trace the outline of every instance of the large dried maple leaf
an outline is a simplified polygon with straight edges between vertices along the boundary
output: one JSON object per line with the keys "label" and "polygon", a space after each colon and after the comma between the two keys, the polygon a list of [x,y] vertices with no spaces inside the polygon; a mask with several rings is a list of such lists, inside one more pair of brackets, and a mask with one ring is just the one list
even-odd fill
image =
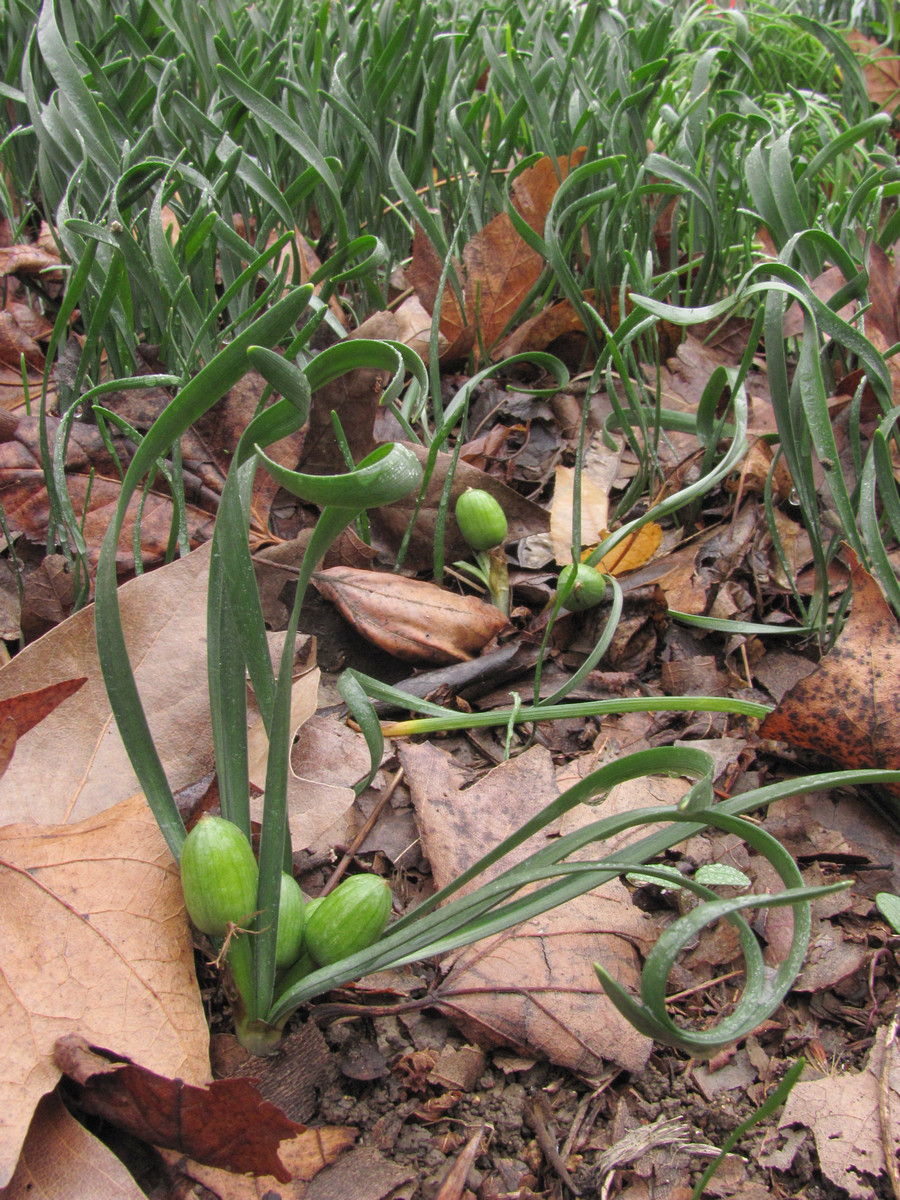
{"label": "large dried maple leaf", "polygon": [[[845,768],[900,769],[900,630],[876,580],[851,556],[853,599],[851,614],[834,649],[822,659],[817,669],[792,687],[765,720],[760,731],[762,737],[785,741],[793,746],[824,754]],[[900,786],[890,785],[884,789],[900,799]]]}
{"label": "large dried maple leaf", "polygon": [[72,1032],[154,1070],[196,1084],[208,1080],[208,1031],[194,973],[193,953],[177,868],[143,796],[137,796],[75,826],[12,825],[0,830],[0,1038],[5,1049],[0,1070],[4,1102],[0,1118],[0,1187],[9,1182],[38,1100],[55,1087],[60,1073],[53,1056],[57,1039]]}

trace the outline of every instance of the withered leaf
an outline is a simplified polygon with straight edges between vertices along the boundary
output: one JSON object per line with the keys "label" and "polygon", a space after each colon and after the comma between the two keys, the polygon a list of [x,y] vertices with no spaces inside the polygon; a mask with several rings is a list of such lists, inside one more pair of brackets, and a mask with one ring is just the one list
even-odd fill
{"label": "withered leaf", "polygon": [[293,1178],[278,1157],[279,1142],[303,1132],[304,1126],[288,1119],[278,1107],[263,1098],[251,1081],[244,1077],[216,1080],[202,1088],[157,1074],[127,1061],[113,1061],[97,1053],[83,1038],[71,1034],[57,1041],[54,1055],[58,1068],[82,1086],[78,1098],[83,1107],[149,1144],[174,1149],[202,1163],[241,1173],[273,1176],[284,1184]]}
{"label": "withered leaf", "polygon": [[10,717],[14,720],[18,736],[22,736],[47,716],[60,704],[78,691],[88,679],[84,676],[51,684],[44,688],[0,700],[0,721]]}
{"label": "withered leaf", "polygon": [[10,825],[0,831],[0,1033],[5,1049],[1,1073],[4,1103],[0,1134],[0,1187],[11,1177],[37,1102],[56,1085],[60,1074],[52,1055],[57,1039],[72,1032],[106,1045],[149,1067],[199,1084],[208,1080],[208,1030],[196,981],[189,929],[177,869],[145,800],[140,795],[75,826]]}
{"label": "withered leaf", "polygon": [[[825,755],[845,768],[900,769],[900,630],[878,584],[850,551],[853,597],[851,613],[836,646],[821,661],[817,669],[793,686],[761,726],[760,735]],[[888,785],[885,790],[900,798],[900,785]]]}
{"label": "withered leaf", "polygon": [[[863,1070],[856,1072],[837,1071],[819,1079],[801,1080],[792,1090],[779,1121],[779,1128],[798,1123],[811,1129],[814,1135],[822,1171],[829,1180],[856,1200],[862,1200],[876,1194],[872,1184],[886,1172],[885,1148],[895,1155],[900,1147],[900,1122],[896,1116],[900,1099],[900,1071],[896,1041],[888,1044],[889,1026],[883,1026],[877,1033]],[[893,1114],[883,1129],[879,1111],[879,1096],[886,1092],[888,1114]]]}
{"label": "withered leaf", "polygon": [[[349,1152],[357,1136],[356,1129],[333,1126],[321,1126],[305,1131],[283,1142],[278,1156],[291,1175],[292,1182],[288,1190],[273,1188],[279,1181],[273,1176],[237,1176],[220,1169],[185,1159],[171,1151],[162,1151],[163,1158],[182,1176],[202,1186],[204,1194],[216,1200],[258,1200],[262,1197],[277,1195],[283,1200],[303,1200],[309,1194],[306,1184],[326,1168]],[[357,1195],[349,1192],[345,1195]]]}
{"label": "withered leaf", "polygon": [[441,664],[469,660],[509,623],[497,608],[476,599],[448,591],[433,584],[383,572],[364,571],[346,567],[336,567],[314,574],[313,581],[319,591],[336,605],[343,616],[363,636],[394,656],[409,661]]}
{"label": "withered leaf", "polygon": [[[96,427],[75,423],[66,458],[68,491],[76,514],[81,521],[90,560],[95,561],[113,509],[118,504],[121,493],[121,479]],[[0,495],[11,529],[22,532],[31,542],[46,542],[50,508],[41,457],[39,421],[37,417],[21,417],[13,439],[0,445]],[[164,559],[169,540],[173,514],[171,498],[161,492],[150,491],[141,518],[142,545],[144,564],[150,566]],[[133,532],[140,505],[140,496],[132,501],[117,557],[118,568],[124,571],[133,567]],[[188,502],[186,512],[189,535],[195,544],[212,536],[212,517],[210,512]],[[51,442],[59,422],[48,418]],[[121,439],[114,439],[123,445],[123,463],[131,458]]]}
{"label": "withered leaf", "polygon": [[7,1187],[2,1190],[3,1200],[67,1200],[89,1196],[91,1200],[146,1200],[146,1195],[139,1187],[121,1160],[69,1113],[55,1090],[42,1098],[37,1107],[14,1174]]}
{"label": "withered leaf", "polygon": [[543,258],[526,243],[517,232],[508,213],[499,213],[464,246],[463,257],[466,274],[465,302],[468,324],[479,330],[481,343],[487,348],[492,346],[537,280],[543,267]]}
{"label": "withered leaf", "polygon": [[[450,955],[444,965],[450,972],[432,996],[472,1040],[488,1045],[507,1044],[526,1054],[537,1051],[558,1064],[593,1075],[599,1073],[604,1059],[636,1071],[645,1064],[651,1045],[614,1008],[597,983],[591,964],[599,958],[628,986],[637,987],[638,967],[635,944],[646,951],[655,934],[650,920],[633,905],[624,886],[614,880],[531,921]],[[401,761],[407,776],[424,849],[433,868],[435,885],[442,887],[558,795],[551,754],[539,745],[493,769],[471,786],[463,788],[466,776],[451,756],[431,745],[406,743],[401,747]],[[530,840],[465,888],[469,891],[545,845],[548,829]]]}
{"label": "withered leaf", "polygon": [[543,236],[545,222],[560,183],[567,178],[569,171],[579,166],[585,157],[587,146],[580,146],[569,156],[559,156],[555,163],[549,156],[545,156],[519,174],[512,184],[511,193],[514,206],[534,231]]}

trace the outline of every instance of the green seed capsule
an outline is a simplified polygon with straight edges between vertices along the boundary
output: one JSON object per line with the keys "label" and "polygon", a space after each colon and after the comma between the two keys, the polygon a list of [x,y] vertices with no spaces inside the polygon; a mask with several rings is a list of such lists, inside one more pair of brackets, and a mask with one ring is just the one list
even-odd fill
{"label": "green seed capsule", "polygon": [[461,533],[471,548],[477,551],[487,550],[500,546],[506,538],[508,529],[506,516],[498,501],[489,493],[483,490],[468,488],[457,500],[455,511],[456,519]]}
{"label": "green seed capsule", "polygon": [[304,930],[306,915],[306,905],[299,885],[291,875],[282,872],[276,950],[276,970],[283,970],[293,964],[300,956],[303,946]]}
{"label": "green seed capsule", "polygon": [[584,563],[566,565],[560,573],[558,581],[558,590],[561,594],[574,575],[574,585],[564,601],[564,607],[571,611],[583,611],[595,606],[603,600],[607,589],[606,577],[594,568]]}
{"label": "green seed capsule", "polygon": [[258,868],[251,846],[239,828],[224,818],[205,815],[188,834],[183,847],[180,865],[183,893],[188,914],[198,929],[211,936],[222,937],[227,933],[230,924],[248,927],[252,922],[257,905]]}
{"label": "green seed capsule", "polygon": [[319,903],[313,913],[308,915],[305,930],[305,947],[319,966],[329,965],[368,947],[378,940],[384,931],[391,909],[391,894],[387,882],[371,873],[348,878]]}

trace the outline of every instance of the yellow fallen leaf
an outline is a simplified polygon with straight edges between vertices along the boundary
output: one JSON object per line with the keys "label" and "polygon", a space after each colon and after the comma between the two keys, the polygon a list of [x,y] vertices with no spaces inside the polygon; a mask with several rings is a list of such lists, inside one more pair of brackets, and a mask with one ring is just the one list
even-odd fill
{"label": "yellow fallen leaf", "polygon": [[[599,561],[598,568],[608,574],[617,576],[636,569],[643,566],[651,560],[661,544],[662,528],[654,522],[649,522],[633,534],[626,538]],[[586,552],[582,558],[588,557],[590,552]]]}

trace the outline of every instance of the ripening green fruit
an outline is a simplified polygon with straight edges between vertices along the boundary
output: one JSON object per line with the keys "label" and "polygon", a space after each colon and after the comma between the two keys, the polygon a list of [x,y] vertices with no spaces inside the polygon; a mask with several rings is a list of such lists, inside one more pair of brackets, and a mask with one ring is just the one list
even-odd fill
{"label": "ripening green fruit", "polygon": [[247,927],[252,923],[257,905],[258,867],[250,844],[237,826],[222,817],[204,815],[188,834],[183,846],[180,864],[183,893],[188,914],[198,929],[211,936],[222,937],[228,932],[229,924]]}
{"label": "ripening green fruit", "polygon": [[499,502],[489,493],[483,490],[470,488],[461,494],[456,504],[455,513],[459,529],[469,546],[476,551],[484,551],[500,546],[506,538],[508,529],[506,516]]}
{"label": "ripening green fruit", "polygon": [[293,964],[300,956],[303,946],[304,930],[306,915],[306,904],[299,885],[291,875],[282,871],[276,949],[276,970],[283,970]]}
{"label": "ripening green fruit", "polygon": [[583,611],[595,606],[603,600],[607,589],[606,578],[596,569],[584,563],[569,565],[563,568],[558,578],[558,592],[562,593],[574,575],[574,586],[563,602],[565,608],[571,611]]}
{"label": "ripening green fruit", "polygon": [[305,930],[305,947],[319,966],[326,966],[366,948],[378,940],[385,929],[391,909],[391,893],[386,881],[374,874],[362,874],[347,879],[321,901],[307,919]]}

